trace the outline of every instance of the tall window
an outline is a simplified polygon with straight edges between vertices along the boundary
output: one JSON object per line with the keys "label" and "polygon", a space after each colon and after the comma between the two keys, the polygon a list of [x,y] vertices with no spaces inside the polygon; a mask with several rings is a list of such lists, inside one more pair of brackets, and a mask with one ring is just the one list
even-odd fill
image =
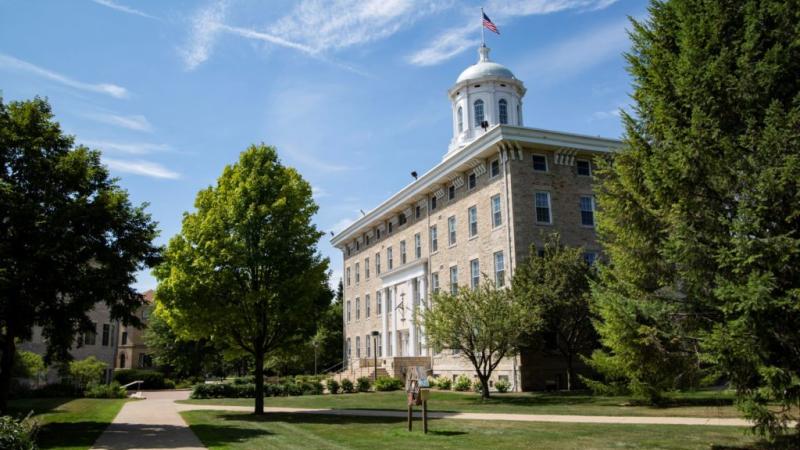
{"label": "tall window", "polygon": [[356,320],[360,320],[360,299],[358,298],[356,298],[355,303],[355,316]]}
{"label": "tall window", "polygon": [[474,259],[470,261],[470,284],[473,289],[477,288],[479,284],[480,278],[480,274],[479,259]]}
{"label": "tall window", "polygon": [[431,274],[431,290],[434,294],[439,292],[439,276],[438,272],[435,272]]}
{"label": "tall window", "polygon": [[393,269],[393,254],[392,247],[388,247],[387,250],[387,266],[390,271]]}
{"label": "tall window", "polygon": [[406,258],[406,242],[407,241],[404,240],[400,241],[400,262],[401,264],[405,264],[407,259]]}
{"label": "tall window", "polygon": [[450,279],[450,293],[454,295],[458,292],[458,266],[452,266],[449,271]]}
{"label": "tall window", "polygon": [[83,344],[86,345],[96,345],[97,325],[96,323],[92,323],[93,330],[85,332],[83,335]]}
{"label": "tall window", "polygon": [[533,154],[533,167],[535,171],[548,172],[547,160],[545,155]]}
{"label": "tall window", "polygon": [[499,175],[500,173],[500,163],[499,159],[496,159],[491,161],[490,166],[490,177],[493,178]]}
{"label": "tall window", "polygon": [[591,176],[591,166],[590,161],[586,160],[576,160],[576,166],[577,174],[583,176]]}
{"label": "tall window", "polygon": [[375,256],[375,262],[376,270],[376,274],[379,275],[381,274],[381,257],[380,253],[376,253]]}
{"label": "tall window", "polygon": [[391,357],[392,355],[393,357],[393,344],[392,340],[393,336],[392,337],[392,332],[388,332],[387,337],[387,356]]}
{"label": "tall window", "polygon": [[495,278],[496,286],[501,287],[505,286],[505,274],[504,255],[502,251],[494,252],[494,262]]}
{"label": "tall window", "polygon": [[594,209],[595,211],[594,198],[591,196],[580,196],[581,224],[585,226],[594,226]]}
{"label": "tall window", "polygon": [[431,197],[430,201],[431,207],[431,211],[435,210],[437,207],[437,198],[435,195]]}
{"label": "tall window", "polygon": [[454,185],[450,185],[448,189],[448,200],[453,200],[455,197],[455,187]]}
{"label": "tall window", "polygon": [[496,195],[491,198],[492,216],[492,227],[498,227],[502,225],[502,221],[501,200],[500,195]]}
{"label": "tall window", "polygon": [[498,103],[499,117],[499,122],[502,124],[508,124],[508,108],[507,101],[504,99],[500,99]]}
{"label": "tall window", "polygon": [[371,309],[371,303],[370,294],[366,294],[365,297],[365,317],[368,318],[370,317]]}
{"label": "tall window", "polygon": [[357,285],[360,281],[360,263],[356,262],[358,263],[355,263],[355,282]]}
{"label": "tall window", "polygon": [[371,339],[370,335],[365,335],[365,355],[367,358],[371,357]]}
{"label": "tall window", "polygon": [[414,235],[415,255],[415,259],[417,259],[421,258],[421,235],[418,233]]}
{"label": "tall window", "polygon": [[110,324],[103,324],[102,339],[102,345],[104,346],[108,346],[110,342]]}
{"label": "tall window", "polygon": [[128,334],[127,331],[123,331],[122,333],[121,340],[121,345],[127,345],[127,338]]}
{"label": "tall window", "polygon": [[448,244],[451,246],[456,244],[456,220],[455,216],[448,217]]}
{"label": "tall window", "polygon": [[378,357],[382,357],[383,355],[382,336],[379,334],[376,339],[377,355]]}
{"label": "tall window", "polygon": [[365,279],[368,280],[369,280],[370,276],[370,262],[368,257],[364,259],[365,273]]}
{"label": "tall window", "polygon": [[474,107],[475,127],[480,127],[484,119],[484,104],[483,100],[479,99],[474,102]]}
{"label": "tall window", "polygon": [[355,341],[356,357],[359,358],[361,357],[361,345],[360,336],[356,336]]}
{"label": "tall window", "polygon": [[474,172],[470,174],[468,178],[468,189],[471,190],[475,188],[477,183],[477,177],[475,173]]}
{"label": "tall window", "polygon": [[346,314],[347,322],[350,322],[351,318],[351,302],[348,300],[346,303]]}
{"label": "tall window", "polygon": [[537,223],[550,224],[551,222],[551,215],[550,208],[550,192],[536,192],[535,195],[536,219]]}
{"label": "tall window", "polygon": [[457,112],[457,119],[458,131],[459,133],[463,132],[463,108],[459,105]]}
{"label": "tall window", "polygon": [[431,253],[438,251],[438,234],[437,227],[438,226],[434,225],[430,227],[430,241]]}
{"label": "tall window", "polygon": [[477,214],[477,207],[473,206],[468,209],[469,234],[470,238],[477,236],[478,231]]}
{"label": "tall window", "polygon": [[400,226],[404,225],[407,221],[407,219],[404,213],[402,213],[398,215],[398,225]]}
{"label": "tall window", "polygon": [[419,219],[421,216],[421,206],[417,205],[415,208],[415,219]]}
{"label": "tall window", "polygon": [[351,339],[349,338],[347,338],[346,343],[346,351],[347,355],[346,355],[348,359],[350,358],[352,353],[351,350]]}
{"label": "tall window", "polygon": [[351,270],[348,266],[348,268],[346,268],[346,285],[349,286],[351,285]]}
{"label": "tall window", "polygon": [[376,315],[381,315],[382,313],[382,293],[379,289],[379,291],[376,291],[375,299],[376,301],[376,305],[375,303],[376,309]]}

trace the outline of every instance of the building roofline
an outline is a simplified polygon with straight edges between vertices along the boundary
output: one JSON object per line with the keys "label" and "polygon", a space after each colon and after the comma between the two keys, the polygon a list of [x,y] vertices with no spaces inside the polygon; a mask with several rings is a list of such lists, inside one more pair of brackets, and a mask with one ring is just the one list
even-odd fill
{"label": "building roofline", "polygon": [[358,231],[378,221],[383,217],[418,200],[420,196],[427,193],[431,188],[444,182],[446,176],[454,169],[466,164],[471,160],[488,151],[496,144],[502,141],[513,141],[550,146],[557,148],[566,148],[601,153],[611,153],[621,145],[621,140],[540,129],[505,125],[495,125],[482,135],[462,148],[452,151],[438,164],[414,181],[407,185],[332,238],[330,242],[333,246],[338,248],[356,235]]}

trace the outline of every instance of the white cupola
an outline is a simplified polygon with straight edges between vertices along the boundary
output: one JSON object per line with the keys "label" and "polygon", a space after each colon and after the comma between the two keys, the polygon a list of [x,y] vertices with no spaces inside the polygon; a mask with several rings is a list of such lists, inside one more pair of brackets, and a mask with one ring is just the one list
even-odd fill
{"label": "white cupola", "polygon": [[508,68],[489,59],[489,48],[484,45],[478,48],[479,58],[478,62],[464,70],[457,79],[455,84],[448,92],[452,104],[453,122],[453,137],[449,147],[447,156],[469,143],[497,124],[522,126],[522,98],[526,91],[522,82],[516,78]]}

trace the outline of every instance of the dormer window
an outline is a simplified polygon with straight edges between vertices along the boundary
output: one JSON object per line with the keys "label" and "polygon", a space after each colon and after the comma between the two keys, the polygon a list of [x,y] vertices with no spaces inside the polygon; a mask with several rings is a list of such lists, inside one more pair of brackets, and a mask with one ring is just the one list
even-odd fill
{"label": "dormer window", "polygon": [[479,99],[474,102],[474,107],[475,127],[480,127],[484,121],[484,104],[483,100]]}
{"label": "dormer window", "polygon": [[499,120],[500,124],[508,124],[508,107],[506,99],[500,99],[498,103],[499,116]]}
{"label": "dormer window", "polygon": [[463,132],[463,108],[459,105],[457,112],[457,117],[458,131],[459,133]]}

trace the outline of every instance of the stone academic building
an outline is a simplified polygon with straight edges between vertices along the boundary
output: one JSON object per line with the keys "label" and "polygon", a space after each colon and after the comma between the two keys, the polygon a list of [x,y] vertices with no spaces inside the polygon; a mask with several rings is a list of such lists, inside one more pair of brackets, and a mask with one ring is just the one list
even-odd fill
{"label": "stone academic building", "polygon": [[[334,237],[331,242],[344,253],[345,334],[346,371],[358,376],[370,374],[376,354],[379,374],[402,376],[407,366],[429,365],[437,376],[453,377],[474,373],[469,361],[449,349],[436,354],[426,345],[425,330],[413,325],[414,310],[426,307],[430,293],[444,289],[454,291],[460,286],[475,286],[487,277],[500,286],[508,284],[516,265],[528,255],[532,244],[540,248],[546,235],[557,231],[566,245],[584,247],[586,261],[592,263],[599,253],[594,230],[593,160],[614,151],[621,143],[616,140],[523,127],[522,102],[526,89],[507,67],[489,60],[489,48],[479,47],[479,61],[462,72],[448,93],[452,106],[453,138],[441,162]],[[524,390],[563,387],[566,368],[554,354],[540,351],[534,355],[525,353],[502,362],[493,375],[493,382],[502,378],[511,382],[514,390]]]}

